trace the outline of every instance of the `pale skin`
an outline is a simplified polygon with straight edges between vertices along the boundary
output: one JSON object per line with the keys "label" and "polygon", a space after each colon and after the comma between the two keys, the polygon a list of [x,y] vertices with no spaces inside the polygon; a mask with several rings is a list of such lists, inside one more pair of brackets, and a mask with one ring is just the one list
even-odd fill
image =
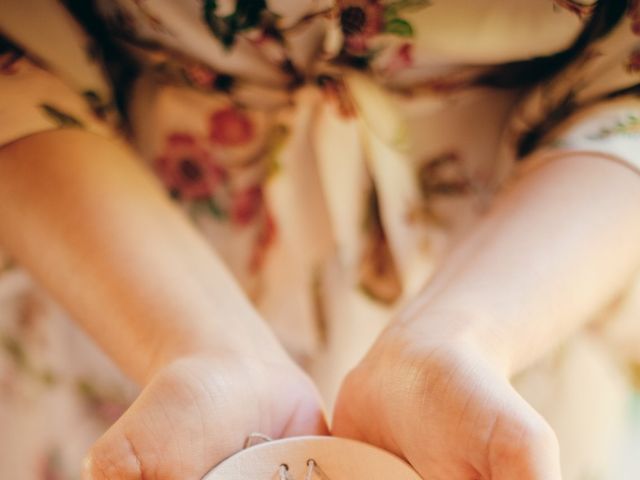
{"label": "pale skin", "polygon": [[[247,434],[258,431],[274,437],[327,432],[321,405],[312,382],[294,365],[205,242],[169,200],[159,185],[128,149],[80,130],[37,133],[0,149],[0,244],[11,252],[143,390],[136,402],[90,451],[83,473],[85,480],[158,478],[197,480],[214,464],[240,448]],[[640,178],[625,166],[600,156],[582,154],[557,158],[540,166],[499,196],[490,211],[454,249],[424,291],[390,325],[343,385],[335,413],[333,433],[375,443],[407,459],[426,480],[560,480],[557,441],[544,420],[513,391],[507,379],[577,331],[624,288],[640,265]]]}

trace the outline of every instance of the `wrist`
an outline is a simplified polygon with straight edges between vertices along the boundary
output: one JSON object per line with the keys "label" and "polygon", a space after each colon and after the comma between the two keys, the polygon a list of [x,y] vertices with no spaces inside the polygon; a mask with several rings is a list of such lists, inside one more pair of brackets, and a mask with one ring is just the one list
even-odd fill
{"label": "wrist", "polygon": [[179,332],[163,333],[161,340],[149,343],[156,346],[151,349],[148,356],[149,360],[142,379],[145,384],[159,371],[174,363],[189,359],[223,362],[233,359],[258,363],[282,363],[291,362],[283,348],[268,327],[256,314],[254,318],[237,319],[224,326],[213,320],[204,323],[197,328],[184,329]]}
{"label": "wrist", "polygon": [[513,374],[514,354],[511,343],[507,337],[506,332],[497,327],[498,323],[491,315],[480,311],[472,311],[461,308],[446,308],[431,306],[425,306],[417,309],[410,309],[400,313],[384,334],[402,338],[406,341],[414,343],[427,351],[433,351],[437,349],[447,349],[465,351],[483,356],[496,370],[507,376]]}

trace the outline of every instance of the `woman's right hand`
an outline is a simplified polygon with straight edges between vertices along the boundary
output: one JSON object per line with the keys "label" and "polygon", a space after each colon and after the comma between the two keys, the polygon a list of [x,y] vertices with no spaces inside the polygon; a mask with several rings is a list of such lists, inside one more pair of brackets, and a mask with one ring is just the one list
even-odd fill
{"label": "woman's right hand", "polygon": [[271,362],[249,355],[226,354],[219,356],[199,356],[180,358],[157,372],[130,408],[98,441],[89,452],[83,472],[83,480],[138,480],[142,479],[183,480],[199,480],[216,464],[241,449],[250,433],[261,433],[273,438],[312,434],[326,434],[327,428],[316,390],[309,378],[284,355]]}
{"label": "woman's right hand", "polygon": [[326,432],[326,428],[317,393],[309,379],[291,361],[215,252],[184,214],[170,199],[134,152],[111,140],[80,129],[63,129],[30,135],[0,149],[0,208],[0,244],[31,274],[129,377],[144,387],[140,397],[91,449],[82,478],[96,480],[199,480],[213,465],[242,448],[247,435],[257,432],[276,437]]}

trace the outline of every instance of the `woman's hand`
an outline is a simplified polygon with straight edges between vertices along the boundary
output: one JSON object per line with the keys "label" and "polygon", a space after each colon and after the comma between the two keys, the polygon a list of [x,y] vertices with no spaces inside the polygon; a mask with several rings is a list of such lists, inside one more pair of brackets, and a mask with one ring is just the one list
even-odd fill
{"label": "woman's hand", "polygon": [[363,362],[350,374],[339,397],[335,418],[335,434],[367,440],[402,455],[428,480],[556,480],[560,478],[557,442],[551,429],[510,386],[508,376],[521,371],[552,350],[590,320],[616,297],[636,274],[640,263],[640,218],[636,213],[640,198],[640,186],[636,172],[596,154],[568,153],[538,166],[502,191],[488,211],[454,248],[424,290],[382,336]]}
{"label": "woman's hand", "polygon": [[343,386],[336,408],[334,420],[334,434],[354,438],[377,445],[407,459],[425,480],[560,480],[558,447],[555,435],[547,424],[511,387],[504,372],[495,359],[467,341],[454,341],[429,344],[408,329],[392,328],[385,332],[361,364],[350,373]]}
{"label": "woman's hand", "polygon": [[206,472],[223,459],[241,449],[248,435],[258,432],[274,438],[310,434],[326,434],[326,427],[316,391],[309,379],[290,361],[285,359],[268,363],[261,359],[244,356],[229,355],[218,357],[197,357],[183,358],[158,371],[133,405],[92,448],[85,464],[83,480],[134,480],[147,479],[180,480],[200,480]]}
{"label": "woman's hand", "polygon": [[[324,422],[316,391],[305,375],[293,364],[208,243],[167,196],[133,152],[109,140],[77,129],[66,129],[32,135],[0,149],[0,242],[36,278],[120,367],[145,389],[133,405],[91,450],[83,478],[95,480],[199,480],[212,466],[241,448],[247,436],[255,431],[274,437],[325,432]],[[43,250],[42,237],[48,240]]]}

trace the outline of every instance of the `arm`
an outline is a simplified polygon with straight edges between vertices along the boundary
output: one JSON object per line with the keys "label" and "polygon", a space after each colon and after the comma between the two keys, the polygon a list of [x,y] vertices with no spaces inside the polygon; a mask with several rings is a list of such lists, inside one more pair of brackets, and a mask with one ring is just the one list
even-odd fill
{"label": "arm", "polygon": [[186,352],[215,348],[244,349],[255,337],[268,339],[267,345],[275,344],[271,334],[218,260],[131,152],[107,140],[77,130],[67,130],[40,134],[7,146],[0,152],[0,241],[72,314],[122,368],[136,380],[143,383],[162,365]]}
{"label": "arm", "polygon": [[[45,286],[125,372],[146,388],[136,403],[97,445],[93,455],[94,479],[123,478],[160,469],[170,478],[198,479],[216,462],[240,447],[247,434],[254,430],[277,435],[297,430],[312,431],[320,425],[321,417],[312,386],[287,356],[215,255],[131,152],[113,142],[79,130],[64,130],[36,134],[0,149],[0,243]],[[283,388],[291,389],[293,401],[284,401],[273,392]],[[185,460],[182,455],[184,443],[189,441],[197,455]]]}
{"label": "arm", "polygon": [[487,216],[457,246],[419,298],[398,319],[395,326],[422,329],[432,338],[435,330],[447,338],[469,336],[493,350],[510,374],[516,373],[542,356],[595,316],[624,289],[640,266],[640,218],[637,209],[640,204],[640,179],[632,170],[614,162],[594,156],[574,155],[552,161],[533,171],[500,197]]}
{"label": "arm", "polygon": [[[636,212],[640,201],[640,181],[630,169],[595,156],[577,155],[558,158],[537,168],[502,195],[491,210],[456,247],[427,288],[382,335],[362,363],[349,376],[338,401],[335,424],[337,434],[367,439],[406,457],[426,478],[460,480],[472,478],[552,480],[560,478],[557,447],[553,432],[510,386],[508,377],[536,360],[587,322],[621,290],[640,265],[640,218]],[[377,411],[381,420],[372,424],[359,412]]]}

